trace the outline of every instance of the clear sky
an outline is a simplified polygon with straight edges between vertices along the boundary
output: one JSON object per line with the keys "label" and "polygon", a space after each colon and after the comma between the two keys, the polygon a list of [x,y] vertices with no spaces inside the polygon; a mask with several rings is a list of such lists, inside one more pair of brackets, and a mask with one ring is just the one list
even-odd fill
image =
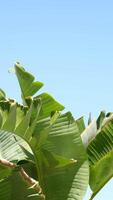
{"label": "clear sky", "polygon": [[[89,0],[21,0],[17,1],[13,0],[5,0],[0,2],[0,87],[4,89],[10,97],[20,99],[16,80],[14,76],[7,73],[8,69],[13,66],[16,61],[20,61],[26,68],[28,70],[34,73],[37,78],[45,83],[44,91],[51,93],[57,99],[65,105],[66,109],[71,111],[76,118],[83,115],[87,121],[88,113],[91,112],[93,117],[97,117],[100,110],[113,111],[113,0],[97,0],[93,1]],[[94,200],[113,200],[113,180],[98,195]]]}

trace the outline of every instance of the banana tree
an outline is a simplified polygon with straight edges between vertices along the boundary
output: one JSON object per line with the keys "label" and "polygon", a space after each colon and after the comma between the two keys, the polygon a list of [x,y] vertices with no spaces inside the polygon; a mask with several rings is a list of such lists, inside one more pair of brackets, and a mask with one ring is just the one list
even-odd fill
{"label": "banana tree", "polygon": [[28,72],[18,63],[15,63],[14,70],[21,90],[22,104],[12,99],[7,97],[3,90],[0,90],[0,199],[5,200],[26,200],[28,199],[33,200],[37,199],[41,200],[82,200],[88,186],[89,180],[89,159],[90,161],[89,153],[90,145],[87,151],[81,137],[85,129],[83,118],[75,120],[70,112],[65,113],[64,106],[55,100],[52,96],[47,93],[43,93],[39,95],[35,95],[43,85],[43,83],[35,80],[34,76]]}

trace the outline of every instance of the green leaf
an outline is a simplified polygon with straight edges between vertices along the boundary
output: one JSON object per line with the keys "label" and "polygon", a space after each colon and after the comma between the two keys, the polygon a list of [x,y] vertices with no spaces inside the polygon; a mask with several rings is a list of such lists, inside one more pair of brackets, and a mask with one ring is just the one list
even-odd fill
{"label": "green leaf", "polygon": [[[33,155],[33,154],[30,148],[26,142],[19,137],[16,136],[16,140],[14,134],[10,132],[6,131],[0,130],[0,160],[5,160],[15,163],[15,164],[22,160],[31,160],[31,156],[28,155]],[[4,166],[5,165],[0,165],[0,179],[1,179],[10,175],[12,171],[13,170],[9,168]],[[28,153],[29,151],[29,154],[22,150],[21,146],[24,146],[24,148]]]}
{"label": "green leaf", "polygon": [[27,149],[30,153],[32,152],[30,148],[26,142],[18,136],[16,136],[12,133],[7,131],[0,130],[0,159],[5,159],[12,162],[14,161],[18,161],[17,162],[21,160],[27,159],[27,157],[25,153],[21,148],[20,145]]}
{"label": "green leaf", "polygon": [[106,123],[102,127],[100,131],[96,136],[91,142],[88,146],[87,151],[90,163],[90,186],[93,192],[91,199],[95,198],[94,197],[100,190],[113,176],[113,137],[113,119],[112,119]]}
{"label": "green leaf", "polygon": [[58,102],[50,95],[47,93],[42,93],[42,94],[34,98],[35,99],[41,99],[42,104],[42,108],[40,114],[40,118],[45,118],[43,117],[51,116],[51,113],[57,111],[62,111],[64,108],[65,107]]}
{"label": "green leaf", "polygon": [[[51,118],[45,118],[37,121],[37,124],[36,124],[33,136],[31,143],[32,145],[32,143],[35,144],[36,142],[36,148],[39,148],[47,141],[48,135],[52,127],[52,126],[56,121],[59,116],[60,116],[59,112],[56,111],[56,113],[55,111]],[[35,140],[34,138],[35,135]]]}
{"label": "green leaf", "polygon": [[[50,130],[50,132],[47,140],[45,143],[40,149],[35,147],[35,155],[37,159],[38,167],[38,171],[41,172],[41,177],[39,177],[39,180],[42,188],[47,200],[76,200],[82,200],[88,184],[89,171],[87,158],[86,153],[81,140],[80,135],[79,129],[76,122],[75,122],[70,113],[66,113],[58,118]],[[56,168],[58,164],[55,164],[55,160],[59,159],[58,158],[62,157],[68,160],[78,160],[76,161],[78,162],[73,165],[67,165],[64,167],[59,167],[59,169]],[[40,123],[44,123],[44,127],[48,125],[47,119],[45,119],[47,120]],[[49,174],[48,172],[48,168],[49,166],[53,167]],[[38,138],[37,137],[38,134],[35,133],[34,137]],[[44,150],[46,150],[46,155]],[[59,157],[54,157],[56,155]],[[62,164],[62,160],[61,158],[61,162]]]}
{"label": "green leaf", "polygon": [[18,80],[21,90],[23,98],[25,99],[25,97],[32,96],[43,86],[43,83],[38,81],[34,82],[34,78],[35,80],[34,76],[26,71],[25,70],[19,63],[16,63],[15,66],[15,70]]}

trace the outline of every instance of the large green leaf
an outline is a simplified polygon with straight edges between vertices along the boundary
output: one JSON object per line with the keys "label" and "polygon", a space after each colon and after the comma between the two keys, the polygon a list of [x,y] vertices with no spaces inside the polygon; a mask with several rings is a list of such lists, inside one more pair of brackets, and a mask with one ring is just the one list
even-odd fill
{"label": "large green leaf", "polygon": [[17,162],[21,160],[27,159],[27,157],[25,153],[22,149],[21,146],[25,146],[23,147],[28,150],[31,154],[32,152],[30,148],[26,142],[24,140],[17,136],[15,137],[16,136],[12,133],[6,131],[0,130],[0,159],[5,159],[12,162]]}
{"label": "large green leaf", "polygon": [[90,163],[90,186],[93,192],[91,199],[95,198],[94,197],[100,190],[113,176],[113,137],[113,119],[108,119],[101,128],[99,132],[96,136],[90,143],[87,148],[87,151]]}
{"label": "large green leaf", "polygon": [[[81,140],[80,135],[79,128],[70,113],[66,113],[58,118],[50,130],[48,138],[42,146],[41,149],[37,148],[37,144],[35,147],[35,154],[37,155],[37,159],[39,164],[39,169],[42,173],[40,183],[46,196],[46,200],[82,200],[88,184],[88,175],[89,171],[87,157]],[[69,164],[64,166],[57,170],[53,164],[53,158],[52,156],[50,160],[49,155],[50,157],[52,152],[53,153],[60,156],[70,160],[77,160],[77,163],[73,163],[69,165]],[[46,120],[41,120],[40,123],[38,121],[37,130],[36,128],[34,137],[39,138],[39,133],[45,133],[41,131],[43,126],[45,131],[48,127],[49,121],[48,117]],[[45,157],[48,162],[48,165],[44,165],[44,154],[42,154],[45,149],[48,153],[46,157]],[[51,170],[49,170],[49,165],[51,168]]]}
{"label": "large green leaf", "polygon": [[[15,137],[13,133],[1,130],[0,131],[0,160],[3,160],[10,161],[16,164],[20,161],[24,160],[25,161],[33,159],[33,155],[31,150],[27,143],[24,140],[17,136]],[[9,176],[12,171],[13,170],[8,167],[8,164],[6,168],[4,164],[0,165],[0,179],[4,179],[2,178]],[[27,151],[22,151],[24,150],[20,147],[25,147],[23,148]],[[16,141],[15,139],[16,137]],[[29,155],[28,153],[29,151]]]}

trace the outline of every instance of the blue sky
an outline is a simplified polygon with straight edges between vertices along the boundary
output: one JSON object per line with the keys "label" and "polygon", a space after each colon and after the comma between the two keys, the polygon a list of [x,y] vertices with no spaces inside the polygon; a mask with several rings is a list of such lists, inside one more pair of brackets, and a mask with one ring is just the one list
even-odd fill
{"label": "blue sky", "polygon": [[[11,1],[5,0],[0,2],[0,81],[0,87],[4,89],[7,92],[8,96],[15,98],[19,100],[18,88],[16,80],[14,76],[7,73],[8,69],[13,66],[16,61],[19,61],[41,81],[45,83],[44,89],[41,91],[47,91],[52,94],[57,99],[64,104],[67,110],[71,110],[76,119],[82,115],[85,116],[85,120],[87,121],[88,113],[92,111],[92,116],[95,117],[98,115],[100,110],[113,111],[113,1],[111,0],[106,1],[104,0],[95,1],[71,0],[22,0],[18,1],[10,0]],[[113,181],[111,181],[94,200],[105,200],[107,199],[112,200],[112,195]]]}

